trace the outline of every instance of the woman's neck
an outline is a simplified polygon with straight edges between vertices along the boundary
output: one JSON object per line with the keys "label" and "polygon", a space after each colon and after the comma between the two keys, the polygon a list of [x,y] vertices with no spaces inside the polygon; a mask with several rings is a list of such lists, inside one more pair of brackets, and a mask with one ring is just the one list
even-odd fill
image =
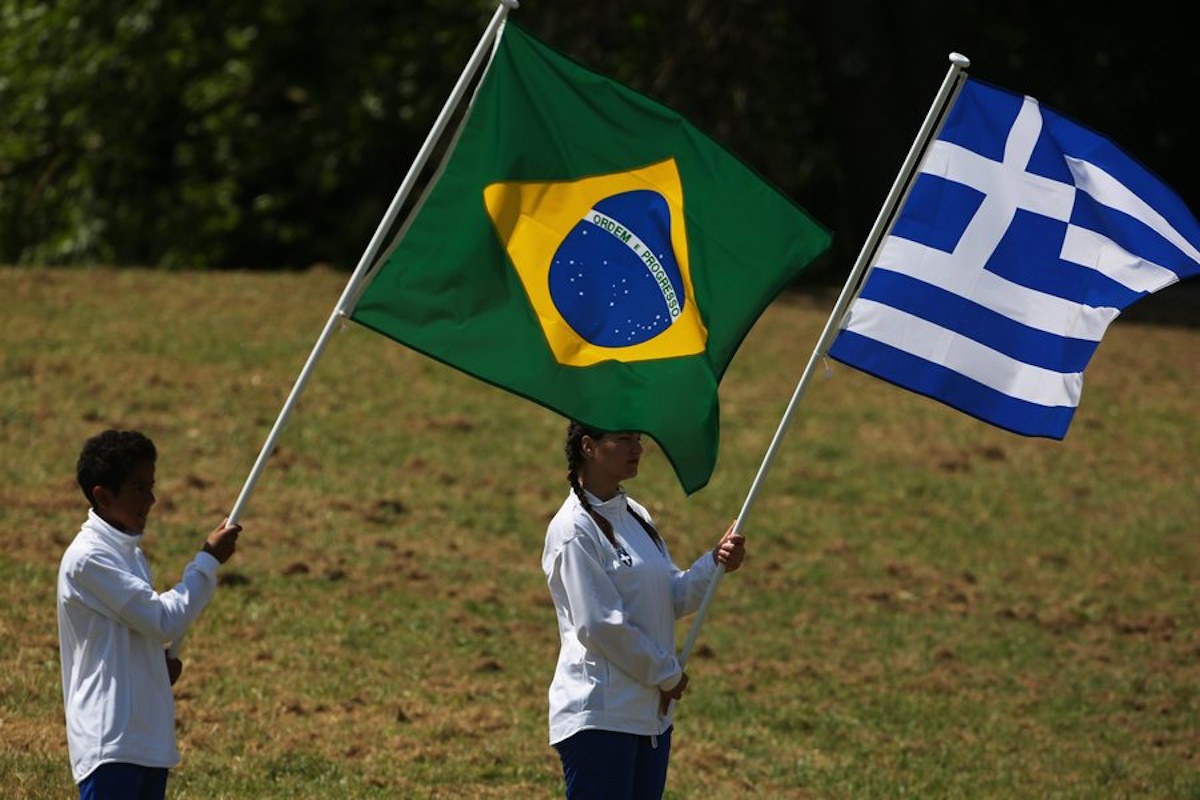
{"label": "woman's neck", "polygon": [[605,481],[598,479],[594,476],[580,475],[579,479],[581,485],[584,489],[603,502],[611,499],[616,496],[620,489],[620,483],[613,481]]}

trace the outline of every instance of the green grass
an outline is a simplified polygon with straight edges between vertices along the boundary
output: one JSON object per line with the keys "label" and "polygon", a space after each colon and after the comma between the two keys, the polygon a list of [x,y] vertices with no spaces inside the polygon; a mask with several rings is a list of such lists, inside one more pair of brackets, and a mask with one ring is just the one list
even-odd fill
{"label": "green grass", "polygon": [[[838,365],[812,383],[748,522],[750,556],[744,569],[723,582],[689,668],[693,686],[680,707],[668,794],[672,798],[1200,798],[1200,535],[1200,432],[1196,423],[1200,328],[1118,321],[1089,367],[1081,408],[1065,441],[1024,440]],[[176,695],[182,763],[170,780],[174,798],[548,798],[561,795],[558,759],[546,744],[545,695],[558,646],[539,560],[546,522],[566,494],[560,418],[349,324],[334,337],[244,512],[245,533],[216,598],[189,636]],[[8,798],[71,798],[56,651],[54,583],[58,559],[86,511],[72,471],[82,440],[109,425],[143,428],[159,445],[158,492],[146,545],[160,586],[169,587],[204,536],[229,510],[346,277],[336,273],[265,274],[0,269],[0,520],[0,771]],[[685,498],[661,454],[651,453],[630,491],[649,506],[681,562],[708,548],[738,511],[832,302],[798,296],[773,305],[751,333],[722,383],[723,443],[717,471],[707,489]]]}

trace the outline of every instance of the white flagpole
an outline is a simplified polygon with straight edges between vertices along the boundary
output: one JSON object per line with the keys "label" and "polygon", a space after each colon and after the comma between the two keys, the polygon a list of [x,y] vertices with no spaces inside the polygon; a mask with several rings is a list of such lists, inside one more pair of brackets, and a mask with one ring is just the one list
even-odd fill
{"label": "white flagpole", "polygon": [[[228,518],[229,523],[237,523],[264,469],[282,431],[340,319],[353,312],[353,304],[365,282],[384,239],[408,197],[472,80],[482,65],[490,47],[496,39],[509,11],[519,6],[519,0],[500,0],[496,10],[429,133],[371,238],[334,309],[308,357],[260,451]],[[177,658],[183,642],[182,636],[170,645],[168,655]]]}
{"label": "white flagpole", "polygon": [[[842,318],[859,287],[877,247],[891,227],[895,214],[908,190],[913,175],[930,141],[934,139],[943,119],[944,111],[949,108],[970,62],[962,54],[950,53],[949,58],[951,65],[928,113],[892,186],[802,374],[735,522],[733,531],[739,534],[773,461],[796,408],[814,372],[818,360],[824,356],[840,328]],[[679,654],[680,665],[686,665],[716,589],[724,575],[724,567],[718,566]]]}

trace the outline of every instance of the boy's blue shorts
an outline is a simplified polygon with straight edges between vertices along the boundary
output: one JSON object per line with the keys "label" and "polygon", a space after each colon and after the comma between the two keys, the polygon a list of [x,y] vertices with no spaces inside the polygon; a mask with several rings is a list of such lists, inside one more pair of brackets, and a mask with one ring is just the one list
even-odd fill
{"label": "boy's blue shorts", "polygon": [[98,767],[79,784],[80,800],[164,800],[169,770],[165,768],[148,767],[129,763],[107,763]]}

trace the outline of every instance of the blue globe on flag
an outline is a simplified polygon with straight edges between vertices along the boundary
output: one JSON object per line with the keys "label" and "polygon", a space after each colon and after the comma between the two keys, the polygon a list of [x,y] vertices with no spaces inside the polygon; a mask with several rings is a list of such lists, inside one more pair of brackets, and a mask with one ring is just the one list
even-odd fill
{"label": "blue globe on flag", "polygon": [[627,347],[645,342],[664,332],[682,312],[685,295],[682,276],[671,243],[671,223],[669,205],[661,195],[648,189],[617,193],[596,203],[566,235],[553,256],[548,275],[549,294],[561,316],[582,340],[603,347]]}

